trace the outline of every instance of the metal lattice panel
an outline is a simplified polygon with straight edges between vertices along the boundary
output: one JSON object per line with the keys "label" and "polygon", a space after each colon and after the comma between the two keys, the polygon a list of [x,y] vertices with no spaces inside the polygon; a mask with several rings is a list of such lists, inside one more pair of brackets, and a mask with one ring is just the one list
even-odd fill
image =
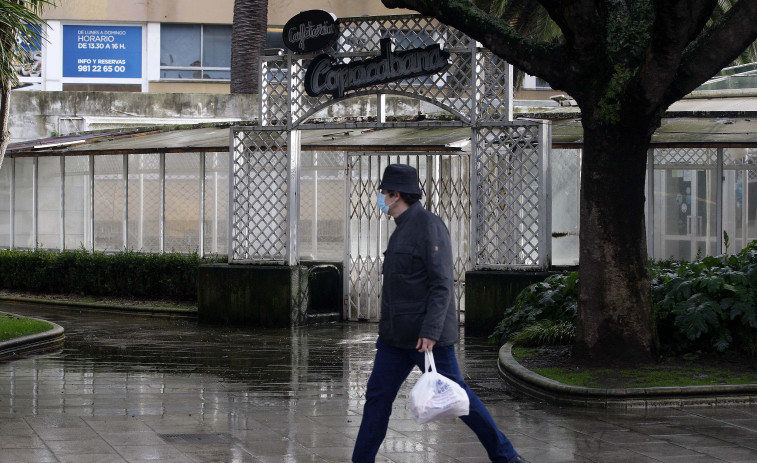
{"label": "metal lattice panel", "polygon": [[657,167],[694,166],[715,166],[717,159],[717,149],[713,148],[669,148],[664,149],[654,149],[654,162]]}
{"label": "metal lattice panel", "polygon": [[[420,48],[437,43],[450,55],[448,68],[440,73],[396,81],[345,92],[344,98],[362,95],[388,94],[405,95],[433,103],[467,122],[477,119],[473,111],[482,111],[483,120],[508,120],[511,116],[510,65],[476,48],[475,42],[463,33],[430,18],[414,15],[354,18],[343,18],[339,20],[340,33],[331,55],[337,63],[357,62],[378,56],[380,52],[380,38],[392,38],[395,52]],[[330,95],[308,96],[304,89],[304,78],[307,66],[316,55],[289,55],[263,58],[261,71],[262,85],[260,113],[263,125],[296,127],[330,104],[334,98]]]}
{"label": "metal lattice panel", "polygon": [[349,179],[348,188],[348,237],[345,275],[346,283],[345,287],[350,289],[346,317],[351,320],[378,320],[380,313],[380,301],[382,254],[394,225],[385,214],[381,213],[376,205],[376,196],[380,182],[380,176],[386,166],[392,162],[387,156],[359,156],[351,155],[348,162]]}
{"label": "metal lattice panel", "polygon": [[487,51],[479,53],[476,67],[477,111],[479,121],[512,121],[512,82],[511,68],[507,62]]}
{"label": "metal lattice panel", "polygon": [[146,153],[144,154],[130,154],[128,158],[129,183],[128,190],[128,228],[127,245],[129,249],[147,252],[161,252],[161,186],[160,153]]}
{"label": "metal lattice panel", "polygon": [[290,179],[290,153],[285,151],[288,142],[287,131],[232,129],[234,146],[232,154],[233,170],[232,174],[231,233],[231,248],[229,257],[231,262],[250,261],[259,261],[287,262],[290,256],[289,247],[292,238],[289,233],[291,209],[289,205]]}
{"label": "metal lattice panel", "polygon": [[306,151],[301,154],[300,199],[300,245],[299,252],[302,260],[334,261],[342,261],[344,254],[345,203],[344,199],[345,185],[345,153],[340,151]]}
{"label": "metal lattice panel", "polygon": [[260,116],[262,125],[285,125],[291,119],[289,103],[290,98],[289,81],[289,74],[290,62],[288,57],[276,56],[274,57],[261,57],[261,83],[262,81],[260,96]]}
{"label": "metal lattice panel", "polygon": [[470,254],[471,197],[470,192],[471,179],[470,170],[470,154],[458,154],[456,155],[442,155],[431,157],[429,163],[431,174],[427,173],[425,181],[426,207],[439,216],[449,229],[453,252],[453,271],[455,282],[455,295],[459,313],[464,312],[464,297],[465,273],[472,269]]}
{"label": "metal lattice panel", "polygon": [[378,320],[380,313],[381,270],[383,262],[383,252],[395,225],[386,214],[381,213],[376,204],[380,176],[387,165],[393,163],[409,164],[416,168],[419,174],[420,186],[424,193],[423,202],[425,208],[440,216],[448,228],[451,236],[455,285],[455,295],[460,315],[464,310],[464,288],[465,272],[471,269],[470,254],[470,156],[466,153],[452,155],[440,154],[416,155],[389,155],[385,154],[353,155],[349,157],[349,237],[345,287],[350,288],[347,318],[353,320]]}
{"label": "metal lattice panel", "polygon": [[475,195],[476,213],[474,220],[476,235],[474,262],[476,268],[548,267],[549,253],[543,216],[548,210],[545,187],[549,184],[543,179],[545,158],[542,148],[545,144],[540,141],[539,124],[527,125],[514,125],[499,127],[481,127],[476,134],[476,184]]}
{"label": "metal lattice panel", "polygon": [[90,168],[88,156],[66,156],[65,164],[64,211],[66,215],[64,228],[65,240],[64,245],[66,249],[91,248],[91,212],[92,204],[90,196],[91,186],[89,172]]}
{"label": "metal lattice panel", "polygon": [[206,253],[215,254],[222,254],[227,252],[228,243],[229,179],[229,153],[207,153],[205,159],[205,180],[204,185],[205,191],[203,235],[204,239],[203,247]]}
{"label": "metal lattice panel", "polygon": [[200,153],[166,153],[165,158],[165,251],[189,253],[199,248],[199,240],[198,225],[200,217],[198,205],[200,201]]}
{"label": "metal lattice panel", "polygon": [[724,148],[723,163],[725,168],[749,168],[747,169],[757,168],[757,149],[751,148]]}
{"label": "metal lattice panel", "polygon": [[122,155],[106,155],[97,157],[95,161],[94,206],[94,225],[95,235],[94,246],[95,250],[112,251],[118,251],[124,249],[123,228],[124,187],[123,160]]}

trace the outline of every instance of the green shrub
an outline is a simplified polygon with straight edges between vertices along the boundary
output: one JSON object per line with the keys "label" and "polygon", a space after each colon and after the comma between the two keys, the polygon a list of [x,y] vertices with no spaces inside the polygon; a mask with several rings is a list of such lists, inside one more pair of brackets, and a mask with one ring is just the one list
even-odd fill
{"label": "green shrub", "polygon": [[[757,357],[757,241],[754,241],[737,254],[701,258],[691,262],[660,261],[650,263],[652,300],[660,343],[664,352],[672,354],[700,351],[733,352]],[[501,343],[516,339],[516,334],[528,328],[522,336],[528,343],[542,336],[545,345],[563,343],[566,338],[555,334],[548,335],[548,330],[565,323],[574,326],[577,314],[578,274],[574,272],[550,277],[543,282],[529,286],[519,294],[513,306],[506,309],[502,320],[490,337],[491,343]],[[552,328],[540,322],[553,321]]]}
{"label": "green shrub", "polygon": [[128,297],[149,299],[194,300],[197,296],[197,277],[199,264],[222,261],[219,257],[202,259],[195,254],[166,253],[162,254],[127,251],[111,254],[81,250],[59,251],[38,251],[0,250],[0,289],[37,293],[72,294],[94,296]]}
{"label": "green shrub", "polygon": [[572,272],[563,274],[552,275],[542,282],[531,285],[522,290],[516,298],[514,305],[505,310],[504,318],[497,326],[489,339],[490,343],[505,343],[516,333],[528,326],[542,320],[550,320],[557,323],[565,322],[574,324],[577,316],[578,272]]}
{"label": "green shrub", "polygon": [[547,345],[563,345],[572,343],[575,337],[575,323],[564,321],[557,323],[551,320],[540,320],[523,328],[522,330],[514,334],[510,340],[514,346],[529,347],[535,347]]}
{"label": "green shrub", "polygon": [[652,266],[652,295],[660,340],[663,347],[673,352],[685,352],[698,350],[723,352],[732,351],[753,356],[757,355],[757,242],[753,242],[737,254],[708,257],[692,262],[667,262]]}

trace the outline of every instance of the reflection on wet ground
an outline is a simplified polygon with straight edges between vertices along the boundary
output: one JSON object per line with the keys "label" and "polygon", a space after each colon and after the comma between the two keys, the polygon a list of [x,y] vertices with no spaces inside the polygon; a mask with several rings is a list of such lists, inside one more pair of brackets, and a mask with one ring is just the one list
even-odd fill
{"label": "reflection on wet ground", "polygon": [[[361,417],[364,391],[373,358],[377,326],[370,324],[336,324],[284,330],[262,330],[198,325],[194,320],[149,317],[7,303],[1,303],[0,310],[44,318],[64,326],[68,338],[61,352],[0,363],[0,462],[124,462],[157,461],[180,462],[348,462]],[[667,462],[757,461],[757,407],[635,410],[620,412],[560,408],[509,396],[496,372],[497,351],[482,338],[466,337],[457,351],[464,374],[523,456],[533,462]],[[410,417],[404,402],[418,372],[414,372],[396,400],[389,433],[377,461],[403,463],[485,462],[487,457],[471,432],[457,419],[418,426]]]}

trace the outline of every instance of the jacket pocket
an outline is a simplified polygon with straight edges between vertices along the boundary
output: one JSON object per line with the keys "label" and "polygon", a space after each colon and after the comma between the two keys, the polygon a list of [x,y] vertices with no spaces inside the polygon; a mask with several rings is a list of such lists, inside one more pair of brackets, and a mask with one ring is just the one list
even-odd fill
{"label": "jacket pocket", "polygon": [[412,272],[413,262],[413,255],[414,247],[409,245],[398,245],[392,253],[391,258],[391,265],[390,272],[398,274],[407,274]]}
{"label": "jacket pocket", "polygon": [[393,336],[398,342],[405,343],[414,343],[417,341],[425,315],[425,308],[422,304],[414,303],[399,303],[394,305],[392,316],[392,324]]}

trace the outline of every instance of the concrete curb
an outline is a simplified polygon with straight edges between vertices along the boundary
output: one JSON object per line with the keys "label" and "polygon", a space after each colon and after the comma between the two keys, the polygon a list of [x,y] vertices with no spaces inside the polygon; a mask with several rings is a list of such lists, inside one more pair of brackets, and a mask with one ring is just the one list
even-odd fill
{"label": "concrete curb", "polygon": [[[10,340],[0,342],[0,359],[6,359],[18,356],[24,354],[39,353],[53,351],[62,347],[65,337],[64,330],[61,326],[47,320],[31,317],[25,317],[49,323],[53,328],[43,332],[25,336],[18,337]],[[15,316],[15,314],[4,312],[0,312],[9,315]]]}
{"label": "concrete curb", "polygon": [[197,317],[197,308],[189,308],[167,307],[144,305],[135,305],[108,303],[89,302],[39,298],[19,296],[0,296],[0,301],[5,301],[52,305],[114,311],[121,311],[139,313],[160,316],[172,316]]}
{"label": "concrete curb", "polygon": [[747,404],[752,405],[757,404],[757,384],[672,387],[662,387],[611,389],[579,387],[560,383],[537,374],[519,364],[512,356],[512,345],[508,342],[499,350],[498,368],[500,376],[510,388],[524,395],[554,404],[592,408],[609,408],[613,409],[696,406],[719,406]]}

